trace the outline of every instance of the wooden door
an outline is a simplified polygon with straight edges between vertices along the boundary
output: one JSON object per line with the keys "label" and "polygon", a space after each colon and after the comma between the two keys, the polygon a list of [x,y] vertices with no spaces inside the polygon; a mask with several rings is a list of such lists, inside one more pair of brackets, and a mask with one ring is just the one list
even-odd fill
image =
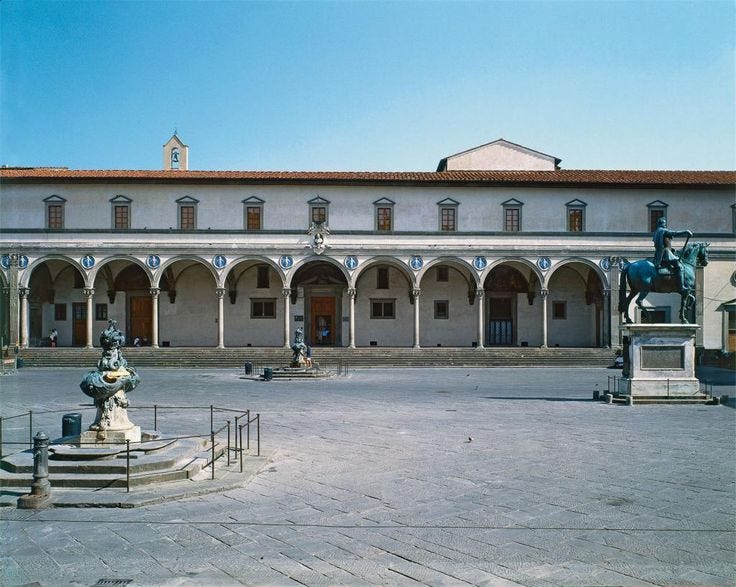
{"label": "wooden door", "polygon": [[313,346],[331,346],[335,344],[336,338],[336,334],[335,330],[336,324],[335,307],[336,309],[335,297],[331,296],[323,296],[321,297],[312,297],[310,303],[310,344]]}
{"label": "wooden door", "polygon": [[86,339],[86,317],[87,315],[86,302],[80,303],[72,303],[72,346],[85,346],[87,342]]}
{"label": "wooden door", "polygon": [[150,345],[152,337],[152,298],[149,296],[131,296],[129,304],[129,321],[130,327],[126,336],[128,344],[132,344],[136,337],[143,339]]}
{"label": "wooden door", "polygon": [[513,317],[514,312],[513,301],[513,297],[491,297],[489,303],[489,345],[504,346],[508,346],[513,345],[514,337]]}

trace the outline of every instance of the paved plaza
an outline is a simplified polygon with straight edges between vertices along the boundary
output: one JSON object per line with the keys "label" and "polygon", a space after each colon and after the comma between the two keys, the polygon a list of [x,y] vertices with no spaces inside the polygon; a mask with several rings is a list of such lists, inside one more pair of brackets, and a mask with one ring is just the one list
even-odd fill
{"label": "paved plaza", "polygon": [[[131,404],[214,405],[248,409],[261,414],[264,450],[275,450],[273,459],[248,485],[223,492],[131,509],[90,508],[0,509],[0,585],[94,585],[101,580],[131,580],[130,585],[513,585],[732,585],[736,576],[736,409],[724,406],[622,406],[591,401],[593,390],[606,388],[607,377],[621,372],[604,369],[408,369],[362,370],[326,380],[253,382],[241,379],[242,370],[147,369],[141,372],[142,383],[130,396]],[[23,369],[0,379],[0,413],[5,417],[29,410],[74,410],[87,401],[78,388],[85,369]],[[202,412],[163,413],[158,428],[174,435],[210,427]],[[706,375],[717,382],[713,393],[736,395],[732,374],[714,370]],[[60,414],[36,415],[33,428],[60,435]],[[28,434],[20,420],[6,421],[3,432],[6,440]],[[132,419],[149,429],[148,418],[131,413]]]}

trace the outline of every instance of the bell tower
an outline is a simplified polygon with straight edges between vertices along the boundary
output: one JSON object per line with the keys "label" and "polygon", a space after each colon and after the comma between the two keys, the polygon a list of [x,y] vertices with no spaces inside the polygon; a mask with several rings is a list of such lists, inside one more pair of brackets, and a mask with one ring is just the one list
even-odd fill
{"label": "bell tower", "polygon": [[183,143],[179,138],[176,131],[175,131],[171,138],[163,146],[163,169],[169,171],[169,170],[178,171],[188,171],[188,146]]}

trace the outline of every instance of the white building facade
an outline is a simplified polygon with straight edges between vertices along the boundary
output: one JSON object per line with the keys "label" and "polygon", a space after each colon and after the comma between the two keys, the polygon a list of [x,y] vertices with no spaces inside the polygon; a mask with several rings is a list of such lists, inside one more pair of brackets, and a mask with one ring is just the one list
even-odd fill
{"label": "white building facade", "polygon": [[[693,231],[693,240],[709,242],[709,263],[696,269],[697,301],[692,319],[701,324],[698,345],[710,351],[736,351],[734,208],[736,172],[561,170],[557,158],[501,140],[442,159],[436,172],[263,172],[189,171],[187,146],[175,136],[165,145],[163,171],[82,171],[63,168],[5,168],[1,169],[2,338],[21,347],[45,345],[50,329],[57,329],[59,346],[91,346],[109,319],[116,319],[130,341],[137,337],[155,346],[287,346],[300,326],[311,346],[370,347],[487,347],[491,346],[602,347],[619,346],[619,267],[627,261],[653,256],[652,228],[663,215],[672,229]],[[656,321],[676,321],[680,300],[678,294],[652,294],[646,299]],[[675,251],[684,244],[684,237],[673,241]]]}

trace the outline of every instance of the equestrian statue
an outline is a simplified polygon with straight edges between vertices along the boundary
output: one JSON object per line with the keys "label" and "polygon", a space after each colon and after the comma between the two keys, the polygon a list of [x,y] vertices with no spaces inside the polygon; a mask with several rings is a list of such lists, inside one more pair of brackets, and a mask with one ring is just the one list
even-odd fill
{"label": "equestrian statue", "polygon": [[[681,297],[679,319],[682,324],[688,324],[687,316],[695,301],[695,268],[699,266],[704,267],[708,262],[708,243],[698,242],[688,243],[693,234],[690,230],[678,231],[668,230],[666,218],[660,218],[653,234],[655,254],[653,259],[644,259],[628,264],[621,270],[619,288],[619,312],[623,312],[626,324],[632,322],[629,313],[629,303],[638,294],[636,303],[643,313],[648,312],[643,306],[643,301],[650,292],[661,293],[679,293]],[[687,237],[679,255],[672,250],[672,239],[679,236]],[[630,289],[628,295],[626,291],[627,282]]]}

